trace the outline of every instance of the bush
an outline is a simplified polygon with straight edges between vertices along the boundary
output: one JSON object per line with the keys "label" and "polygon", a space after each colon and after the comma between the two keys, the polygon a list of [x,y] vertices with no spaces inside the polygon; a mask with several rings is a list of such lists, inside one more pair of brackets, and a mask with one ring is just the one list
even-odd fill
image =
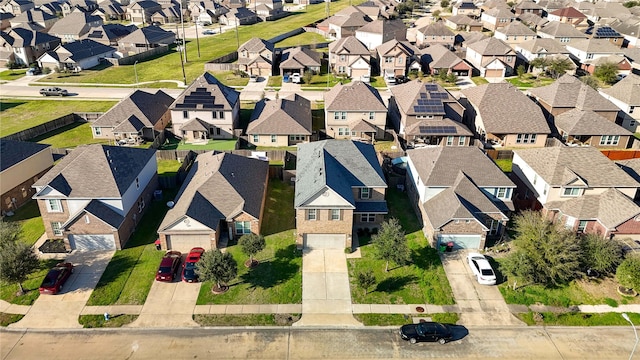
{"label": "bush", "polygon": [[604,239],[596,234],[588,234],[582,238],[581,245],[583,252],[583,258],[582,260],[584,268],[594,270],[602,274],[609,274],[614,272],[617,267],[623,260],[623,249],[621,244],[615,240]]}
{"label": "bush", "polygon": [[619,283],[623,286],[627,288],[631,288],[635,290],[640,290],[640,257],[636,256],[630,256],[624,260],[617,269],[616,274],[616,278]]}

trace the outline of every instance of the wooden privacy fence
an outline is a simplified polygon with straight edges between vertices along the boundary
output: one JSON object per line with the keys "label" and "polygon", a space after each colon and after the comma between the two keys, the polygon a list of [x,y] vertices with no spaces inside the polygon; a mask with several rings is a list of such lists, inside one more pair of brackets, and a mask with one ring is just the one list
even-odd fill
{"label": "wooden privacy fence", "polygon": [[624,160],[631,159],[640,158],[640,150],[601,150],[601,152],[611,160]]}
{"label": "wooden privacy fence", "polygon": [[95,113],[71,113],[44,123],[21,131],[4,137],[3,138],[8,140],[27,141],[43,135],[49,132],[54,131],[77,122],[93,122],[104,113]]}
{"label": "wooden privacy fence", "polygon": [[[156,150],[156,158],[164,160],[174,160],[183,161],[190,153],[201,154],[213,150]],[[268,151],[263,151],[269,159],[271,161],[284,162],[292,156],[295,156],[295,154],[286,150],[266,150]],[[229,150],[227,151],[217,151],[220,152],[225,152],[248,157],[255,153],[255,150]]]}

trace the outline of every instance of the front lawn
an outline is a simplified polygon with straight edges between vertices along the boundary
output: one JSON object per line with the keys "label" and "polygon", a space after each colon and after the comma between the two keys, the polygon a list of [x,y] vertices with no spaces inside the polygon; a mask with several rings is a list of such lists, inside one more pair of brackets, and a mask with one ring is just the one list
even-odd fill
{"label": "front lawn", "polygon": [[59,148],[63,149],[70,148],[74,148],[81,145],[90,144],[103,144],[107,145],[111,144],[109,140],[104,138],[100,139],[93,138],[90,123],[79,123],[77,122],[58,129],[35,138],[30,141],[32,141],[44,144],[48,144],[55,148]]}
{"label": "front lawn", "polygon": [[103,315],[80,315],[78,321],[84,328],[117,328],[129,324],[137,319],[139,315],[123,314],[118,314],[116,315],[112,315],[108,321],[105,320]]}
{"label": "front lawn", "polygon": [[228,86],[237,87],[242,87],[246,86],[249,82],[249,77],[247,76],[244,77],[231,71],[217,71],[212,73],[219,81]]}
{"label": "front lawn", "polygon": [[303,33],[290,37],[279,42],[275,44],[275,47],[281,48],[315,44],[328,42],[326,38],[318,33],[310,32],[303,32]]}
{"label": "front lawn", "polygon": [[472,77],[471,79],[476,86],[477,86],[489,83],[484,77],[476,76],[477,77]]}
{"label": "front lawn", "polygon": [[305,88],[330,88],[339,83],[346,84],[351,82],[352,80],[348,78],[335,76],[336,75],[329,73],[331,74],[322,74],[314,75],[311,79],[310,83],[303,83],[301,86]]}
{"label": "front lawn", "polygon": [[[529,312],[515,315],[530,326],[538,325],[551,326],[627,326],[628,322],[622,317],[620,313],[598,313],[594,314],[588,313],[563,313],[559,314],[547,312],[541,313]],[[636,313],[627,313],[634,325],[640,323],[640,314]]]}
{"label": "front lawn", "polygon": [[20,321],[24,316],[25,315],[17,314],[0,313],[0,327],[6,327],[11,324]]}
{"label": "front lawn", "polygon": [[214,314],[197,314],[193,316],[193,320],[202,326],[290,326],[300,319],[300,314],[238,314],[234,315]]}
{"label": "front lawn", "polygon": [[[355,318],[366,326],[400,326],[411,322],[411,315],[403,314],[354,314]],[[432,321],[449,324],[456,324],[459,319],[459,315],[456,313],[438,313],[436,314],[421,314],[414,317],[427,318],[431,318]]]}
{"label": "front lawn", "polygon": [[10,284],[0,280],[0,299],[1,299],[10,303],[20,305],[32,305],[35,300],[39,297],[39,287],[49,270],[57,264],[61,260],[49,259],[47,260],[41,260],[39,269],[30,274],[25,282],[22,284],[25,294],[18,296],[16,294],[20,287],[16,283]]}
{"label": "front lawn", "polygon": [[546,77],[540,77],[534,76],[530,74],[526,74],[521,77],[518,77],[507,79],[507,83],[508,82],[515,86],[519,88],[527,88],[547,86],[555,81],[554,79]]}
{"label": "front lawn", "polygon": [[36,200],[30,200],[21,207],[15,211],[13,216],[4,218],[3,221],[10,222],[18,222],[20,225],[22,230],[20,236],[20,240],[30,246],[33,246],[44,232],[45,230]]}
{"label": "front lawn", "polygon": [[5,81],[10,81],[19,79],[25,76],[27,69],[28,68],[25,68],[21,69],[11,69],[0,72],[0,80]]}
{"label": "front lawn", "polygon": [[[431,248],[423,234],[418,221],[406,194],[394,189],[387,189],[387,198],[390,217],[395,217],[399,220],[406,234],[406,239],[411,251],[412,263],[405,266],[399,267],[391,263],[389,272],[385,272],[385,261],[376,259],[374,248],[368,236],[364,236],[359,239],[362,259],[348,259],[352,298],[354,303],[367,304],[433,304],[442,305],[454,303],[453,295],[436,249]],[[363,272],[371,269],[376,279],[376,283],[365,296],[365,289],[361,288],[355,280],[358,273]]]}

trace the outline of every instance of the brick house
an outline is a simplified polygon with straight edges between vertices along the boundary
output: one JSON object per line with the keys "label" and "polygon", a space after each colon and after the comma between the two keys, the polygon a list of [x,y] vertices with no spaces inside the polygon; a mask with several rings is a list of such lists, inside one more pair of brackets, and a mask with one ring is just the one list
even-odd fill
{"label": "brick house", "polygon": [[268,41],[255,37],[240,45],[238,52],[238,60],[237,62],[239,70],[251,75],[262,76],[271,76],[273,73],[274,51],[274,44]]}
{"label": "brick house", "polygon": [[34,193],[32,185],[53,166],[53,158],[50,145],[29,142],[0,139],[0,208],[3,217],[7,212],[15,212],[15,210],[29,201]]}
{"label": "brick house", "polygon": [[501,78],[511,76],[514,72],[516,61],[516,52],[512,49],[510,45],[494,37],[471,43],[467,47],[465,59],[478,70],[480,76],[488,78]]}
{"label": "brick house", "polygon": [[332,71],[339,75],[345,75],[354,79],[360,79],[371,75],[371,53],[362,42],[352,35],[348,37],[342,38],[329,44],[329,65]]}
{"label": "brick house", "polygon": [[312,133],[312,121],[311,104],[309,100],[297,94],[293,94],[288,98],[280,98],[275,100],[263,99],[256,104],[251,116],[246,132],[249,143],[256,146],[277,147],[295,146],[297,144],[310,141]]}

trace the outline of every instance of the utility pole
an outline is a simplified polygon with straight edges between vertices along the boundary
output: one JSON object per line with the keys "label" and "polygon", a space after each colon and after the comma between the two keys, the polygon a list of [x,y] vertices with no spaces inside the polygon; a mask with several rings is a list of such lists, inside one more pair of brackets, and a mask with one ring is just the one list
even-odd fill
{"label": "utility pole", "polygon": [[[185,87],[187,85],[186,80],[186,75],[184,66],[183,53],[183,49],[179,49],[180,59],[180,61],[182,69],[184,83]],[[176,25],[176,34],[179,35],[179,30],[177,22]],[[184,49],[184,38],[182,41],[182,46]]]}
{"label": "utility pole", "polygon": [[236,16],[235,23],[236,36],[237,42],[237,51],[239,51],[239,40],[238,23],[239,20]]}
{"label": "utility pole", "polygon": [[195,22],[196,39],[197,45],[198,57],[199,59],[201,55],[200,52],[199,40],[198,29],[198,21]]}
{"label": "utility pole", "polygon": [[184,25],[183,12],[183,0],[180,0],[180,18],[182,29],[182,40],[184,56],[184,61],[185,63],[188,61],[187,58],[186,46],[185,39],[186,38]]}

